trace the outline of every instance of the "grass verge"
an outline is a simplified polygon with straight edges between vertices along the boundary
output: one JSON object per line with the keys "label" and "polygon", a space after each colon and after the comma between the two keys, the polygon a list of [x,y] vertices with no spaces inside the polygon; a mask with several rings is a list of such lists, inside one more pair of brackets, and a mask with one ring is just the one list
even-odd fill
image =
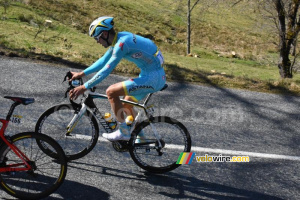
{"label": "grass verge", "polygon": [[[113,1],[106,1],[105,5],[111,8],[111,13],[102,13],[109,15],[115,15],[119,29],[130,31],[152,38],[162,51],[165,58],[165,67],[168,80],[175,81],[209,85],[215,87],[223,87],[245,89],[255,91],[294,95],[300,95],[300,74],[296,74],[292,80],[280,80],[274,54],[269,53],[274,47],[266,47],[269,41],[265,41],[265,34],[251,28],[254,22],[248,19],[254,16],[246,14],[247,9],[239,13],[234,13],[239,17],[234,16],[230,10],[221,6],[216,9],[209,9],[206,15],[198,22],[193,20],[192,51],[197,57],[184,56],[185,48],[185,25],[180,15],[185,9],[169,0],[158,1],[156,0],[146,3],[121,0],[117,2]],[[96,44],[94,40],[85,33],[89,23],[97,14],[86,12],[86,10],[98,10],[91,7],[99,5],[93,0],[85,1],[82,5],[80,0],[50,1],[43,5],[41,1],[33,0],[33,4],[13,3],[6,14],[3,14],[3,7],[0,8],[2,15],[0,22],[0,54],[11,57],[22,57],[49,62],[63,64],[80,69],[87,67],[99,58],[106,50]],[[140,72],[133,64],[123,60],[113,72],[118,73],[129,74],[134,77]],[[170,5],[169,12],[157,12],[164,10],[166,5]],[[52,20],[51,24],[46,27],[45,20]],[[153,11],[149,7],[154,6],[158,9]],[[238,55],[232,56],[232,51],[236,51]],[[221,13],[218,9],[223,9]],[[197,13],[193,14],[198,17]]]}

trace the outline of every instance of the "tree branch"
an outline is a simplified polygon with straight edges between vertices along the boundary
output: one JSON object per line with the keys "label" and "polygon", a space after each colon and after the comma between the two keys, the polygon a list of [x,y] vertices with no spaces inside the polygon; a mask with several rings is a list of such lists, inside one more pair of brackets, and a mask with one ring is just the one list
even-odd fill
{"label": "tree branch", "polygon": [[240,3],[240,2],[244,0],[238,0],[238,1],[234,3],[231,7],[233,7]]}
{"label": "tree branch", "polygon": [[194,4],[190,10],[190,13],[198,3],[200,0],[197,0]]}

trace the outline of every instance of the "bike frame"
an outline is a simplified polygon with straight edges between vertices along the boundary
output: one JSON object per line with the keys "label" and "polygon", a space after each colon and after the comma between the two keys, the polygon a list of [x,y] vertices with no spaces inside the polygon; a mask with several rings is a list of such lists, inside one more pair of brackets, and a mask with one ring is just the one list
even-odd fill
{"label": "bike frame", "polygon": [[[15,102],[11,107],[6,119],[0,119],[0,121],[2,124],[2,126],[0,132],[0,136],[1,140],[6,144],[1,144],[0,146],[7,144],[6,145],[24,162],[20,163],[12,164],[8,165],[5,167],[0,167],[0,172],[6,172],[23,171],[27,171],[32,169],[32,168],[28,162],[30,159],[13,144],[9,141],[7,139],[5,136],[5,131],[8,126],[8,125],[14,109],[16,106],[20,104],[20,103]],[[4,158],[1,158],[1,162],[2,162]],[[23,166],[25,165],[26,167]]]}
{"label": "bike frame", "polygon": [[[94,92],[90,90],[87,91],[87,96],[83,101],[81,104],[81,107],[78,113],[76,113],[70,123],[68,124],[67,129],[67,135],[71,133],[74,128],[79,121],[82,116],[86,111],[87,108],[91,108],[93,113],[107,132],[112,132],[112,130],[108,125],[100,111],[98,109],[93,101],[93,99],[108,99],[107,95],[102,94]],[[122,103],[124,103],[143,109],[147,117],[150,122],[153,121],[153,105],[149,106],[146,105],[149,101],[153,93],[149,93],[143,103],[144,104],[140,104],[135,102],[122,99],[121,100]],[[135,126],[141,119],[141,112],[138,112],[132,125],[131,124],[130,134],[134,130]],[[155,137],[159,143],[159,147],[162,147],[159,136],[153,124],[151,122],[150,124],[152,129]],[[76,106],[76,105],[77,104],[73,103],[72,104]],[[96,117],[99,116],[101,117]]]}

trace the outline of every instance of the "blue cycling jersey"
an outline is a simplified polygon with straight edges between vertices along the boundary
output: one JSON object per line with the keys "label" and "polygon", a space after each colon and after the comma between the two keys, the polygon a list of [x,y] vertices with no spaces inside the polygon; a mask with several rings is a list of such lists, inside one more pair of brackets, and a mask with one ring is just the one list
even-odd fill
{"label": "blue cycling jersey", "polygon": [[164,71],[162,67],[163,61],[163,57],[161,53],[158,49],[156,45],[149,39],[127,32],[119,32],[115,37],[112,46],[108,50],[102,57],[89,67],[84,70],[84,74],[88,75],[92,73],[97,72],[94,77],[83,85],[88,89],[98,84],[109,75],[121,60],[123,58],[124,58],[136,64],[141,70],[140,77],[146,75],[156,71],[163,71],[162,76],[164,75]]}

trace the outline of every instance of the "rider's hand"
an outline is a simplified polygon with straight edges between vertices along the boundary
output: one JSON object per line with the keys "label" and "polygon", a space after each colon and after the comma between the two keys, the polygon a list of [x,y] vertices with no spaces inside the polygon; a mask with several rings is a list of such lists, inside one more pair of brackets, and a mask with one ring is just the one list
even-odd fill
{"label": "rider's hand", "polygon": [[84,85],[82,85],[80,86],[75,88],[69,91],[69,96],[71,100],[75,100],[79,97],[78,96],[82,94],[87,90]]}
{"label": "rider's hand", "polygon": [[82,72],[71,72],[72,76],[72,78],[68,80],[71,81],[72,81],[76,79],[82,78],[85,74]]}

